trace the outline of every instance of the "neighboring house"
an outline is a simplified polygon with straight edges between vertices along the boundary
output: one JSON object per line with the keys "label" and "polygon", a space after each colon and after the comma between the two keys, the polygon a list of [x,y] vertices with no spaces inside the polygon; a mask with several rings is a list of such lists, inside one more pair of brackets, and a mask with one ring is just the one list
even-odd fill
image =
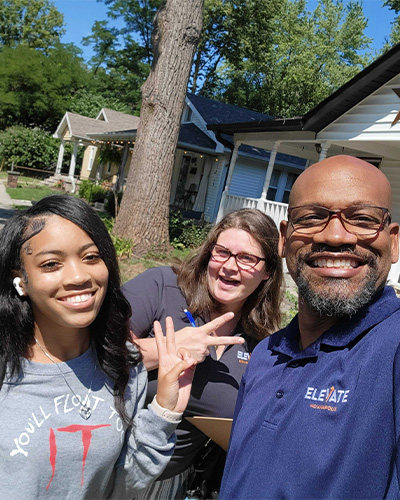
{"label": "neighboring house", "polygon": [[[363,158],[374,164],[384,172],[391,183],[393,194],[393,206],[392,213],[394,220],[400,222],[400,43],[366,68],[313,109],[302,117],[287,119],[269,119],[257,122],[229,121],[208,126],[215,133],[233,135],[235,147],[229,169],[228,180],[225,188],[219,216],[232,209],[247,206],[253,206],[255,202],[252,198],[238,197],[233,187],[233,181],[237,167],[235,153],[241,144],[272,150],[264,191],[268,191],[273,179],[277,152],[298,156],[312,163],[337,154],[345,154]],[[265,212],[274,216],[277,224],[286,217],[287,205],[264,204]],[[392,266],[390,277],[392,282],[399,283],[400,263]],[[261,206],[262,202],[260,197],[256,202]]]}
{"label": "neighboring house", "polygon": [[88,178],[96,162],[99,150],[94,144],[95,142],[88,136],[88,132],[110,132],[124,128],[137,128],[139,123],[139,118],[135,116],[130,115],[109,109],[103,108],[95,119],[69,112],[65,113],[53,136],[61,141],[56,170],[56,174],[61,174],[62,163],[65,152],[65,143],[70,141],[74,146],[71,158],[68,176],[75,176],[75,171],[79,147],[84,147],[85,151],[82,166],[82,170],[89,173]]}
{"label": "neighboring house", "polygon": [[[205,220],[214,221],[217,216],[220,202],[234,146],[232,136],[222,134],[217,136],[206,127],[229,122],[247,122],[257,123],[273,119],[268,115],[231,105],[224,104],[210,99],[188,93],[181,121],[181,125],[172,178],[170,203],[175,206],[189,212],[194,216],[204,215]],[[61,142],[57,173],[61,172],[65,141],[70,141],[75,143],[68,175],[74,177],[77,153],[79,145],[85,148],[80,175],[80,179],[109,180],[117,183],[117,188],[122,189],[128,172],[139,122],[139,118],[103,108],[97,118],[93,119],[72,113],[66,113],[54,134]],[[243,145],[236,153],[237,161],[231,184],[231,192],[239,196],[259,198],[262,194],[270,153],[262,148]],[[267,197],[278,202],[285,202],[295,179],[305,167],[307,161],[287,154],[278,154]],[[102,161],[101,151],[110,147],[121,152],[118,161]]]}

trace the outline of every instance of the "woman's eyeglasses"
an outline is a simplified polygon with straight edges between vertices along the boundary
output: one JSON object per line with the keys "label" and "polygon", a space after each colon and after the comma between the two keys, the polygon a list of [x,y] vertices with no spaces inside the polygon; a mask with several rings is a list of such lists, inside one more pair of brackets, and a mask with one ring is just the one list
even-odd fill
{"label": "woman's eyeglasses", "polygon": [[223,263],[228,261],[232,257],[234,257],[237,265],[240,269],[247,270],[253,268],[261,261],[265,261],[267,259],[256,256],[252,254],[243,253],[233,254],[230,250],[223,246],[218,244],[214,244],[211,248],[211,255],[213,260],[217,262]]}

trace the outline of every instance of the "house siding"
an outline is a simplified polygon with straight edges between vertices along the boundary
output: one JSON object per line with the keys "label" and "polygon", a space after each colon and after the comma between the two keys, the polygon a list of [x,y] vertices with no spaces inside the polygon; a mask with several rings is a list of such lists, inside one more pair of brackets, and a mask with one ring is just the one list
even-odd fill
{"label": "house siding", "polygon": [[392,123],[400,109],[400,99],[392,89],[400,87],[400,74],[391,80],[385,85],[367,97],[360,103],[324,129],[318,136],[320,140],[332,140],[336,142],[339,140],[370,141],[386,140],[400,140],[400,122],[394,125]]}
{"label": "house siding", "polygon": [[229,193],[233,195],[246,197],[257,198],[261,197],[266,172],[267,164],[248,159],[246,160],[238,158],[233,174],[229,190]]}
{"label": "house siding", "polygon": [[227,169],[227,160],[221,160],[214,163],[210,171],[208,187],[205,205],[204,213],[204,217],[207,222],[214,222],[217,216],[220,199],[224,186],[223,186]]}
{"label": "house siding", "polygon": [[400,222],[400,161],[384,159],[381,165],[382,172],[386,175],[391,185],[392,192],[392,196],[393,204],[391,212],[393,221]]}

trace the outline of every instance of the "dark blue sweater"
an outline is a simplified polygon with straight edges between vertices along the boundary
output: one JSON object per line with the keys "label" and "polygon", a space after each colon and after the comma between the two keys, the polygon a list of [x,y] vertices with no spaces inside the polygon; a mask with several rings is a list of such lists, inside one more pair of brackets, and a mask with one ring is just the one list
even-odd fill
{"label": "dark blue sweater", "polygon": [[298,350],[298,325],[297,318],[285,329],[262,341],[254,351],[241,385],[235,412],[233,431],[219,500],[250,499],[313,499],[322,498],[341,499],[400,498],[400,454],[398,448],[400,425],[400,303],[392,289],[387,287],[375,297],[375,301],[351,319],[339,322],[303,351]]}

